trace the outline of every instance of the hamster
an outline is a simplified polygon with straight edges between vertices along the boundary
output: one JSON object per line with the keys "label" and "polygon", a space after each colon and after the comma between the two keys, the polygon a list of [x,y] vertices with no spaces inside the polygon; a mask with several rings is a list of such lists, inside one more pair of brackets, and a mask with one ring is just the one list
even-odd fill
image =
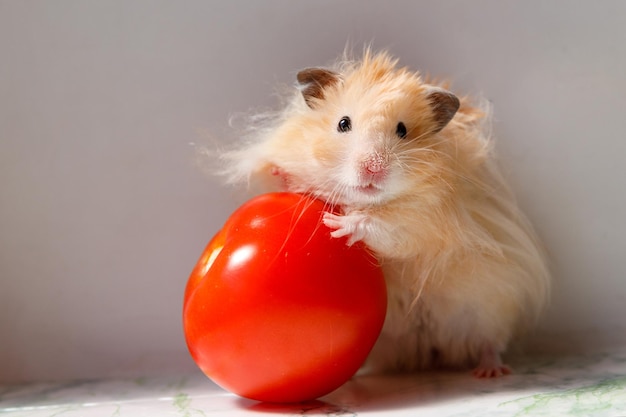
{"label": "hamster", "polygon": [[382,332],[364,367],[371,372],[413,371],[438,367],[472,369],[476,377],[497,377],[512,372],[500,357],[511,341],[534,325],[549,299],[551,280],[541,245],[496,166],[489,131],[489,110],[472,104],[468,97],[459,98],[442,85],[433,83],[404,67],[386,52],[375,53],[368,49],[359,60],[343,60],[331,68],[311,68],[299,71],[293,96],[286,107],[245,141],[220,155],[230,184],[259,183],[264,191],[284,190],[310,194],[340,208],[339,214],[325,213],[322,220],[336,238],[347,236],[349,245],[362,240],[381,262],[388,288],[388,312]]}

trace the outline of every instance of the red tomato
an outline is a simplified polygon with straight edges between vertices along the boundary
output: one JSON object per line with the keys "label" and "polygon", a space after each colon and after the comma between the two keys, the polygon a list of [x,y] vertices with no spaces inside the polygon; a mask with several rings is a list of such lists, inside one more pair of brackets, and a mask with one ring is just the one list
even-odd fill
{"label": "red tomato", "polygon": [[273,193],[254,198],[236,210],[206,248],[190,276],[185,292],[183,316],[185,336],[191,355],[205,374],[220,386],[243,397],[267,402],[295,402],[313,399],[331,392],[349,379],[363,363],[380,333],[386,310],[386,290],[383,275],[374,257],[359,243],[348,248],[345,239],[331,238],[329,229],[320,222],[323,211],[330,209],[322,202],[299,194]]}

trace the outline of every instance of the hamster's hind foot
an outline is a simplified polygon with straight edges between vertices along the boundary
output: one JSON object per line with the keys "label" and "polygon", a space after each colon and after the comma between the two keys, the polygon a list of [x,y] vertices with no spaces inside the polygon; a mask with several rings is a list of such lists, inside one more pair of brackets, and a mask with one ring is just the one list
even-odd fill
{"label": "hamster's hind foot", "polygon": [[475,378],[492,378],[501,377],[512,373],[512,369],[507,365],[503,363],[499,352],[497,351],[490,345],[482,349],[479,365],[472,371]]}

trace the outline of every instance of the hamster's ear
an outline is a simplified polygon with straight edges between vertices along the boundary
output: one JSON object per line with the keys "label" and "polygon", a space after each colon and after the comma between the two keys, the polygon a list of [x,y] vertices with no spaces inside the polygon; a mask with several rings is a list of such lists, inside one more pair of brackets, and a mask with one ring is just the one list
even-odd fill
{"label": "hamster's ear", "polygon": [[455,115],[460,106],[460,101],[454,94],[440,87],[428,85],[426,88],[426,97],[431,106],[433,117],[435,124],[435,130],[431,133],[436,133],[443,129]]}
{"label": "hamster's ear", "polygon": [[340,78],[339,74],[326,69],[316,68],[310,68],[300,71],[297,75],[297,80],[302,94],[308,106],[314,109],[315,101],[324,99],[324,89],[339,82]]}

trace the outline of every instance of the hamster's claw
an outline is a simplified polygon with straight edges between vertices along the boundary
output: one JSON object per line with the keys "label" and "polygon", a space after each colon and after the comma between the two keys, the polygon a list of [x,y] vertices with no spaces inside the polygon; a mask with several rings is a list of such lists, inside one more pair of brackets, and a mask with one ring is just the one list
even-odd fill
{"label": "hamster's claw", "polygon": [[328,227],[335,230],[331,234],[332,237],[337,238],[348,236],[347,245],[350,246],[359,241],[363,240],[366,234],[367,229],[366,224],[367,216],[361,213],[355,212],[344,215],[337,215],[332,213],[326,212],[323,217],[323,223]]}

